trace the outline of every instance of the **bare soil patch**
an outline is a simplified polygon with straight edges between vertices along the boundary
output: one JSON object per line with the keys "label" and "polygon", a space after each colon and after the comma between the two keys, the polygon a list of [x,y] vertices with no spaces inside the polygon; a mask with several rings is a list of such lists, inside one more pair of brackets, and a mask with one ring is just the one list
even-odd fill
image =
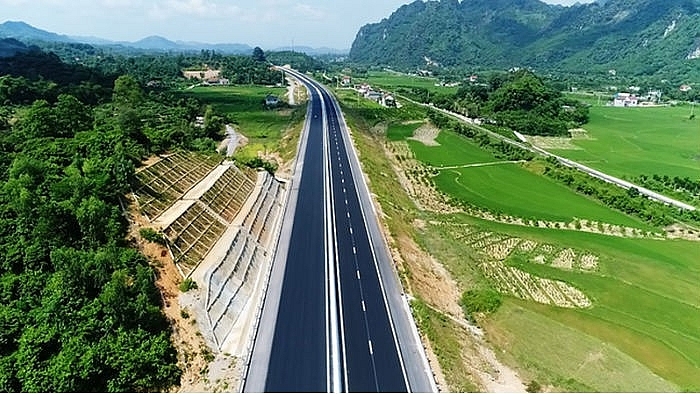
{"label": "bare soil patch", "polygon": [[438,128],[429,122],[423,125],[414,131],[413,136],[408,138],[409,139],[418,141],[422,143],[427,146],[438,146],[440,145],[436,140],[440,132],[439,128]]}
{"label": "bare soil patch", "polygon": [[683,224],[674,224],[665,228],[664,228],[667,238],[672,239],[682,239],[692,241],[700,241],[700,230]]}
{"label": "bare soil patch", "polygon": [[129,211],[131,220],[130,237],[141,253],[147,257],[156,275],[156,285],[160,292],[162,300],[162,309],[172,329],[171,340],[178,353],[178,365],[183,371],[178,391],[204,391],[205,385],[204,376],[209,367],[207,359],[211,356],[211,352],[204,340],[194,319],[189,316],[189,311],[181,309],[178,300],[180,293],[179,287],[182,279],[166,247],[142,239],[139,234],[139,229],[148,225],[148,221],[138,213],[132,204]]}
{"label": "bare soil patch", "polygon": [[553,137],[531,136],[527,136],[527,139],[534,145],[545,150],[549,149],[556,150],[581,150],[581,148],[573,144],[572,138],[560,137]]}

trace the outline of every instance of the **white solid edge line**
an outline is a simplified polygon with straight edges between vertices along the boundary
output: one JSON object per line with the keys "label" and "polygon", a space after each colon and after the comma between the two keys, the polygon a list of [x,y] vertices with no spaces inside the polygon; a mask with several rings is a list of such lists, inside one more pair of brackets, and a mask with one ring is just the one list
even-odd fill
{"label": "white solid edge line", "polygon": [[[351,174],[361,176],[361,181],[357,180],[356,176],[353,176],[356,186],[356,192],[363,217],[365,230],[367,233],[368,239],[372,253],[373,260],[382,293],[383,300],[388,319],[390,323],[392,334],[400,363],[407,391],[411,390],[403,357],[398,341],[396,331],[389,307],[386,292],[378,264],[376,253],[368,227],[366,214],[365,214],[357,183],[360,182],[369,197],[371,195],[369,189],[364,179],[364,175],[360,169],[360,174],[354,174],[352,166],[352,162],[346,145],[346,152],[351,163],[350,168]],[[329,94],[333,102],[333,106],[341,126],[342,131],[347,131],[347,125],[341,111],[338,107],[333,96]],[[353,158],[357,163],[358,168],[360,168],[359,158],[356,153],[350,137],[347,133],[343,133],[344,141],[350,145],[350,149],[353,153]]]}

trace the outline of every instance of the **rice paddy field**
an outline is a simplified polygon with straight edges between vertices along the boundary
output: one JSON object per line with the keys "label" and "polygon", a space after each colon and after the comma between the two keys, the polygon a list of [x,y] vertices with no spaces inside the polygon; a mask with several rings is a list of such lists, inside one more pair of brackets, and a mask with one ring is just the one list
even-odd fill
{"label": "rice paddy field", "polygon": [[590,111],[590,122],[583,127],[588,133],[587,138],[572,140],[579,150],[552,150],[556,154],[585,163],[592,167],[616,176],[625,177],[632,177],[644,174],[649,175],[654,174],[696,178],[700,177],[700,118],[689,119],[691,111],[700,111],[700,107],[693,110],[688,104],[670,107],[624,108],[604,106],[591,106]]}
{"label": "rice paddy field", "polygon": [[[700,281],[700,244],[690,241],[629,238],[568,230],[548,229],[491,222],[461,214],[433,216],[432,224],[420,235],[425,248],[443,263],[465,290],[489,282],[505,294],[504,303],[496,313],[480,320],[490,341],[510,363],[521,367],[525,376],[559,390],[582,391],[657,391],[698,390],[700,386]],[[645,229],[646,225],[634,218],[610,209],[524,167],[519,163],[502,163],[470,141],[458,135],[443,131],[437,138],[438,146],[427,146],[417,141],[408,141],[415,158],[439,173],[432,179],[437,189],[453,198],[464,200],[493,212],[546,220],[586,219]],[[591,303],[576,308],[569,304],[554,305],[541,293],[552,286],[577,290]],[[408,138],[419,124],[389,126],[386,137],[393,142]],[[645,161],[654,170],[654,162],[638,150],[636,162],[630,150],[628,162],[620,159],[618,175],[631,174],[626,168]],[[665,168],[685,168],[680,159]],[[665,152],[658,152],[657,157],[674,155],[670,147]],[[648,141],[664,138],[645,136]]]}

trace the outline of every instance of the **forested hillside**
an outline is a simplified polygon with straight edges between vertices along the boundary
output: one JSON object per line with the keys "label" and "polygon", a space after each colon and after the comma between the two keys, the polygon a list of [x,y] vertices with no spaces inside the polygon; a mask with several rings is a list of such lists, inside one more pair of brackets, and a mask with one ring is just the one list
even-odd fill
{"label": "forested hillside", "polygon": [[[181,148],[210,150],[221,134],[221,118],[194,99],[178,97],[163,89],[146,89],[138,80],[159,76],[158,72],[119,76],[89,67],[65,64],[54,55],[23,49],[13,56],[0,58],[0,243],[0,392],[50,392],[161,391],[179,383],[181,372],[177,366],[176,352],[170,341],[170,327],[160,309],[161,296],[154,284],[154,271],[127,237],[127,223],[121,207],[123,196],[131,190],[136,166],[150,154]],[[116,66],[113,71],[137,70],[141,60],[135,59]],[[194,127],[195,117],[206,113],[204,128]]]}
{"label": "forested hillside", "polygon": [[697,59],[700,55],[700,37],[696,27],[700,25],[700,2],[696,0],[611,0],[567,7],[546,4],[537,0],[498,1],[476,0],[442,0],[428,2],[418,1],[401,7],[388,18],[360,28],[349,55],[352,61],[372,65],[386,65],[402,68],[428,67],[432,65],[510,68],[524,66],[573,72],[606,72],[611,69],[636,75],[659,75],[675,81],[698,74]]}

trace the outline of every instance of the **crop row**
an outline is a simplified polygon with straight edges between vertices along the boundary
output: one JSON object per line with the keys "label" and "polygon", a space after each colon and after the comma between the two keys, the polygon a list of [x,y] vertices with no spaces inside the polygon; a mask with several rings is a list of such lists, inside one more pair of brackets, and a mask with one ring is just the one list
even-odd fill
{"label": "crop row", "polygon": [[533,263],[550,265],[557,268],[568,269],[575,269],[585,271],[593,271],[598,268],[599,258],[589,253],[576,251],[570,248],[560,248],[553,245],[515,237],[480,230],[475,227],[466,225],[456,226],[447,224],[454,239],[462,241],[474,249],[483,253],[491,259],[503,261],[512,255],[521,255]]}
{"label": "crop row", "polygon": [[507,266],[500,261],[489,261],[481,264],[481,267],[486,276],[492,280],[500,292],[526,300],[534,301],[539,303],[567,308],[583,308],[590,307],[592,304],[589,298],[580,290],[564,282],[538,277],[514,267]]}

